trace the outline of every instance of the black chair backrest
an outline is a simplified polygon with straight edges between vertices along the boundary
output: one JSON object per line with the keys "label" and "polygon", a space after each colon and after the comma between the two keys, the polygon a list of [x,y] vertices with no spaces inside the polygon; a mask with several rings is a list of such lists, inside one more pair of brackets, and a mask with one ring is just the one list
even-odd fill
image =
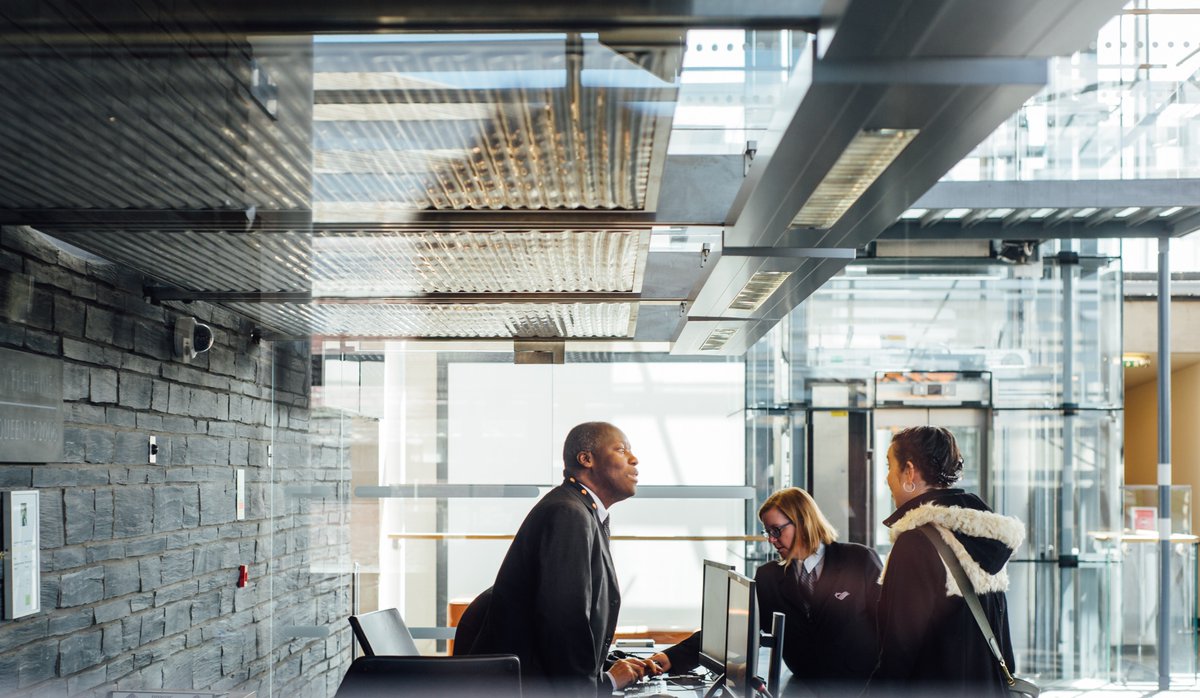
{"label": "black chair backrest", "polygon": [[350,617],[349,621],[354,633],[366,656],[383,655],[411,656],[420,654],[411,633],[405,624],[397,608],[390,608]]}
{"label": "black chair backrest", "polygon": [[483,622],[491,603],[492,591],[490,587],[478,595],[467,607],[460,618],[456,630],[454,640],[454,655],[458,656],[470,654]]}
{"label": "black chair backrest", "polygon": [[353,662],[338,689],[335,698],[375,698],[379,696],[448,696],[454,698],[521,698],[520,662],[516,655],[482,655],[469,657],[415,656],[383,656],[361,657]]}

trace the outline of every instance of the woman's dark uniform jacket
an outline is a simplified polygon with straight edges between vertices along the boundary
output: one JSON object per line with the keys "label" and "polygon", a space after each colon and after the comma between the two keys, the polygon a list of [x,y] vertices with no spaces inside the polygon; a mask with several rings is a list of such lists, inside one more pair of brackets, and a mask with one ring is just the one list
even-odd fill
{"label": "woman's dark uniform jacket", "polygon": [[492,596],[469,650],[470,654],[512,653],[519,656],[526,695],[583,696],[595,698],[598,691],[607,694],[612,689],[602,674],[607,651],[614,633],[620,606],[619,585],[608,547],[593,506],[593,500],[580,485],[567,481],[544,496],[527,515],[504,558],[492,590]]}
{"label": "woman's dark uniform jacket", "polygon": [[[794,566],[803,563],[796,561],[785,567],[773,562],[761,565],[754,576],[762,631],[770,632],[772,612],[783,612],[786,617],[783,659],[793,676],[789,683],[790,693],[798,684],[819,694],[859,694],[875,665],[877,653],[875,610],[879,592],[878,578],[881,568],[879,559],[873,550],[857,543],[826,543],[822,570],[814,589],[810,613],[805,613]],[[698,633],[665,652],[671,661],[672,671],[685,671],[697,666],[700,638]],[[759,667],[759,674],[764,675],[765,667]]]}
{"label": "woman's dark uniform jacket", "polygon": [[970,610],[932,543],[917,528],[928,523],[936,524],[962,564],[980,600],[1010,670],[1015,671],[1004,593],[1009,584],[1005,565],[1024,538],[1024,526],[1018,520],[991,512],[981,499],[960,489],[939,489],[922,494],[900,508],[884,522],[890,527],[894,544],[885,568],[879,611],[881,654],[869,686],[872,696],[917,692],[924,695],[1005,695],[1007,691],[1001,670]]}

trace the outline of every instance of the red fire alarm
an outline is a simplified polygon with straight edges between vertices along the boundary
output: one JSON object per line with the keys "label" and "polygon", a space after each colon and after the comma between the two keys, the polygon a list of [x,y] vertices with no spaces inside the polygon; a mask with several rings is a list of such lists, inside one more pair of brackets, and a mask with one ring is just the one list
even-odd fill
{"label": "red fire alarm", "polygon": [[244,588],[248,583],[248,565],[239,565],[239,574],[237,584],[237,588]]}

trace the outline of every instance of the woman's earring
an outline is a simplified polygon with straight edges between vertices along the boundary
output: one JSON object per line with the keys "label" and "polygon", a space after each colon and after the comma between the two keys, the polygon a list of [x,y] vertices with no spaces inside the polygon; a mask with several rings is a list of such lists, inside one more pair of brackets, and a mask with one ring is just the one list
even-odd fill
{"label": "woman's earring", "polygon": [[916,487],[914,483],[910,481],[902,484],[902,489],[907,493],[911,493],[915,492]]}

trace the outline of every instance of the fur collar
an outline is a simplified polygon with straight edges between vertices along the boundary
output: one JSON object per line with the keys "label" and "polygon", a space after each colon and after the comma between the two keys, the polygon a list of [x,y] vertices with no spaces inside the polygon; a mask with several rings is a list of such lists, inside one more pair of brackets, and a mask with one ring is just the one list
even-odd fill
{"label": "fur collar", "polygon": [[[903,533],[914,530],[923,525],[932,523],[961,564],[976,594],[1007,591],[1009,583],[1006,567],[991,575],[978,564],[955,535],[956,531],[967,536],[995,540],[1014,552],[1024,540],[1025,530],[1023,523],[1014,518],[987,511],[956,507],[938,506],[930,502],[908,512],[891,527],[890,536],[893,543]],[[946,596],[963,596],[950,570],[946,567]],[[882,584],[887,568],[886,561],[878,582]]]}

